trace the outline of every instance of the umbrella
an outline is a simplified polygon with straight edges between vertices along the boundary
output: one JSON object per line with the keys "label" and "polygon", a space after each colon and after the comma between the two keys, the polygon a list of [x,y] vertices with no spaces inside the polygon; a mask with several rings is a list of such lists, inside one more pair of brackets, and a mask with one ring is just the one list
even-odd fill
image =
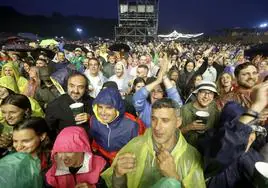
{"label": "umbrella", "polygon": [[84,51],[86,54],[89,50],[88,49],[82,46],[75,44],[64,44],[63,48],[68,51],[73,51],[77,48],[81,48],[83,52]]}
{"label": "umbrella", "polygon": [[7,45],[3,45],[2,48],[3,50],[10,51],[25,52],[31,51],[35,49],[27,45],[23,44],[5,44]]}
{"label": "umbrella", "polygon": [[39,40],[39,37],[36,35],[32,33],[18,33],[18,36],[25,39],[32,40],[34,41]]}
{"label": "umbrella", "polygon": [[44,41],[43,39],[39,45],[42,46],[56,45],[59,43],[55,40],[53,39],[45,39]]}
{"label": "umbrella", "polygon": [[16,36],[10,36],[12,37],[0,38],[0,43],[1,47],[3,45],[13,44],[26,42],[25,41],[25,40]]}
{"label": "umbrella", "polygon": [[251,59],[255,57],[257,55],[261,55],[267,57],[268,57],[268,43],[266,43],[262,44],[256,45],[247,50],[245,50],[245,56],[247,56],[251,58]]}
{"label": "umbrella", "polygon": [[122,52],[120,51],[129,52],[130,50],[130,49],[129,45],[121,43],[116,43],[118,44],[114,44],[111,46],[109,48],[110,51],[115,51]]}
{"label": "umbrella", "polygon": [[31,56],[32,55],[34,59],[37,59],[38,57],[41,53],[45,53],[46,55],[49,59],[53,59],[55,55],[55,52],[49,49],[45,48],[35,48],[37,49],[33,49],[31,52]]}

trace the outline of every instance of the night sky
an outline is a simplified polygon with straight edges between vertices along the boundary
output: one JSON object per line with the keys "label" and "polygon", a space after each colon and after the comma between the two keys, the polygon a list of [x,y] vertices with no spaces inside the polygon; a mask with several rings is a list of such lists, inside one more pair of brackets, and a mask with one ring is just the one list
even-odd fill
{"label": "night sky", "polygon": [[[175,29],[178,31],[182,29],[194,32],[206,32],[222,28],[239,27],[254,27],[264,22],[268,22],[268,0],[160,0],[160,8],[159,23],[160,27],[171,31]],[[76,15],[109,18],[117,18],[117,0],[40,0],[1,0],[0,5],[11,6],[21,13],[32,14],[51,15],[52,12],[59,12],[64,15]]]}

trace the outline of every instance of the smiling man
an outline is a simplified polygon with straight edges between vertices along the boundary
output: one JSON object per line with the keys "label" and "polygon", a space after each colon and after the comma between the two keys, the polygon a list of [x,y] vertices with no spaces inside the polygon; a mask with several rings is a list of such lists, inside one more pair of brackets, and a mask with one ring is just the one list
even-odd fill
{"label": "smiling man", "polygon": [[202,168],[201,169],[200,157],[199,153],[193,147],[188,144],[179,130],[182,119],[181,120],[179,105],[171,99],[163,98],[158,100],[153,104],[151,117],[152,119],[151,128],[148,128],[143,136],[140,136],[133,139],[118,153],[111,167],[104,172],[102,176],[105,180],[108,187],[119,188],[126,188],[151,187],[157,184],[159,187],[180,188],[178,187],[193,188],[204,188],[205,186]]}
{"label": "smiling man", "polygon": [[112,161],[118,151],[133,138],[143,133],[145,128],[143,124],[132,115],[125,112],[125,105],[123,99],[122,99],[118,89],[111,87],[107,87],[101,91],[93,102],[93,108],[94,114],[91,118],[90,123],[90,135],[93,140],[92,147],[100,153],[104,157],[108,160]]}
{"label": "smiling man", "polygon": [[251,97],[250,97],[253,87],[257,85],[259,77],[259,75],[258,70],[256,66],[250,63],[245,63],[237,66],[234,73],[237,80],[238,86],[230,95],[231,96],[230,100],[233,100],[237,102],[243,106],[243,107],[250,108],[252,103]]}
{"label": "smiling man", "polygon": [[[75,74],[70,75],[67,81],[67,94],[64,94],[48,104],[46,111],[46,120],[51,130],[55,131],[57,133],[62,129],[66,127],[78,124],[83,127],[88,131],[88,123],[89,117],[92,113],[92,107],[91,105],[93,100],[88,94],[88,81],[86,77],[82,74],[78,73],[73,73]],[[77,102],[85,104],[84,105],[83,113],[78,114],[74,116],[71,110],[70,105]]]}
{"label": "smiling man", "polygon": [[[181,111],[182,119],[182,125],[181,130],[185,137],[188,142],[192,145],[196,147],[199,137],[201,137],[205,136],[206,130],[212,128],[217,124],[219,116],[219,112],[216,106],[216,102],[213,102],[215,95],[217,95],[217,90],[216,86],[214,82],[206,81],[202,81],[196,88],[194,92],[192,93],[196,95],[196,100],[187,104],[183,106],[182,107]],[[197,119],[196,112],[198,111],[204,111],[209,113],[209,117],[207,121],[207,123],[202,122],[202,121]]]}

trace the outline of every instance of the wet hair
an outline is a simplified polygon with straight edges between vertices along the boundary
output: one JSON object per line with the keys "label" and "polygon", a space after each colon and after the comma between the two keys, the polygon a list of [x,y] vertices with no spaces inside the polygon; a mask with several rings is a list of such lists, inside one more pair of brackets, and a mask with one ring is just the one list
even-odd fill
{"label": "wet hair", "polygon": [[179,104],[175,101],[169,98],[161,98],[163,99],[159,99],[153,103],[155,104],[152,105],[152,109],[156,109],[169,108],[175,109],[177,117],[178,116],[180,116],[180,108]]}
{"label": "wet hair", "polygon": [[143,78],[137,77],[133,82],[131,90],[131,94],[132,92],[134,95],[135,91],[135,88],[138,83],[142,83],[146,84],[145,80]]}
{"label": "wet hair", "polygon": [[193,70],[192,70],[193,72],[195,68],[195,64],[194,61],[190,60],[187,60],[187,61],[184,66],[184,71],[187,72],[188,72],[186,67],[187,67],[188,64],[191,63],[193,64]]}
{"label": "wet hair", "polygon": [[44,119],[40,117],[33,117],[26,119],[21,122],[18,124],[14,126],[13,131],[17,131],[27,129],[33,129],[36,134],[36,135],[40,136],[45,133],[47,133],[47,134],[46,138],[42,141],[41,142],[39,148],[38,146],[38,151],[41,152],[49,150],[52,148],[52,144],[50,141],[49,134],[48,136],[49,130],[49,128],[45,120],[46,119]]}
{"label": "wet hair", "polygon": [[33,66],[34,64],[34,60],[30,57],[26,57],[22,59],[22,62],[28,64],[29,66]]}
{"label": "wet hair", "polygon": [[139,64],[137,68],[143,68],[147,70],[148,72],[149,70],[149,69],[147,65],[141,64],[140,66]]}
{"label": "wet hair", "polygon": [[176,69],[170,69],[168,73],[169,80],[170,78],[171,80],[171,76],[173,73],[177,73],[178,75],[178,81],[179,79],[179,75],[180,77],[178,70]]}
{"label": "wet hair", "polygon": [[85,95],[88,93],[88,89],[89,81],[87,77],[83,74],[77,71],[75,71],[71,73],[66,80],[64,86],[65,84],[65,89],[66,91],[68,87],[68,83],[71,78],[79,76],[84,78],[86,82],[85,85],[85,92],[84,96]]}
{"label": "wet hair", "polygon": [[47,61],[45,59],[39,58],[35,61],[35,65],[36,65],[37,61],[41,61],[45,63],[46,65],[47,63]]}
{"label": "wet hair", "polygon": [[253,64],[249,62],[245,62],[247,63],[239,64],[235,69],[234,74],[237,79],[239,75],[241,70],[245,69],[250,66],[254,66],[258,71],[258,68]]}
{"label": "wet hair", "polygon": [[31,108],[31,104],[30,101],[27,96],[20,94],[12,94],[10,95],[4,99],[2,103],[1,104],[1,105],[5,105],[8,104],[13,105],[24,110],[26,114],[25,114],[27,119],[28,118],[30,117],[32,112]]}
{"label": "wet hair", "polygon": [[[163,97],[166,97],[167,95],[167,94],[164,83],[163,82],[159,84],[163,92]],[[154,77],[149,77],[146,81],[146,85],[148,85],[155,81],[157,79]],[[150,94],[147,99],[149,103],[151,103],[151,99]]]}

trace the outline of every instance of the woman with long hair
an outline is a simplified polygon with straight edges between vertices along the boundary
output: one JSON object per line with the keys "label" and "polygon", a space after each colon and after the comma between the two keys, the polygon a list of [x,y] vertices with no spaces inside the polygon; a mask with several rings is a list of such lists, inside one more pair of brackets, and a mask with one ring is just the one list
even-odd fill
{"label": "woman with long hair", "polygon": [[40,80],[39,71],[38,67],[34,66],[35,67],[30,67],[29,74],[29,78],[27,86],[24,92],[22,93],[25,95],[29,97],[34,97],[36,92],[37,88],[40,87],[40,82],[41,82]]}
{"label": "woman with long hair", "polygon": [[0,141],[0,147],[4,150],[11,146],[12,140],[12,135],[13,127],[25,119],[29,118],[31,115],[31,104],[29,100],[26,96],[18,94],[13,94],[8,96],[2,101],[1,106],[1,115],[3,118],[2,122],[1,120],[2,127]]}
{"label": "woman with long hair", "polygon": [[224,72],[220,75],[219,76],[217,82],[217,86],[219,94],[218,98],[216,99],[217,101],[217,105],[220,110],[221,110],[228,101],[232,98],[231,95],[233,95],[232,91],[234,90],[235,86],[235,80],[234,76],[230,73],[226,72]]}
{"label": "woman with long hair", "polygon": [[234,83],[235,79],[232,74],[227,72],[224,72],[220,75],[219,76],[217,82],[217,88],[220,96],[222,96],[232,91],[233,91],[234,87]]}

